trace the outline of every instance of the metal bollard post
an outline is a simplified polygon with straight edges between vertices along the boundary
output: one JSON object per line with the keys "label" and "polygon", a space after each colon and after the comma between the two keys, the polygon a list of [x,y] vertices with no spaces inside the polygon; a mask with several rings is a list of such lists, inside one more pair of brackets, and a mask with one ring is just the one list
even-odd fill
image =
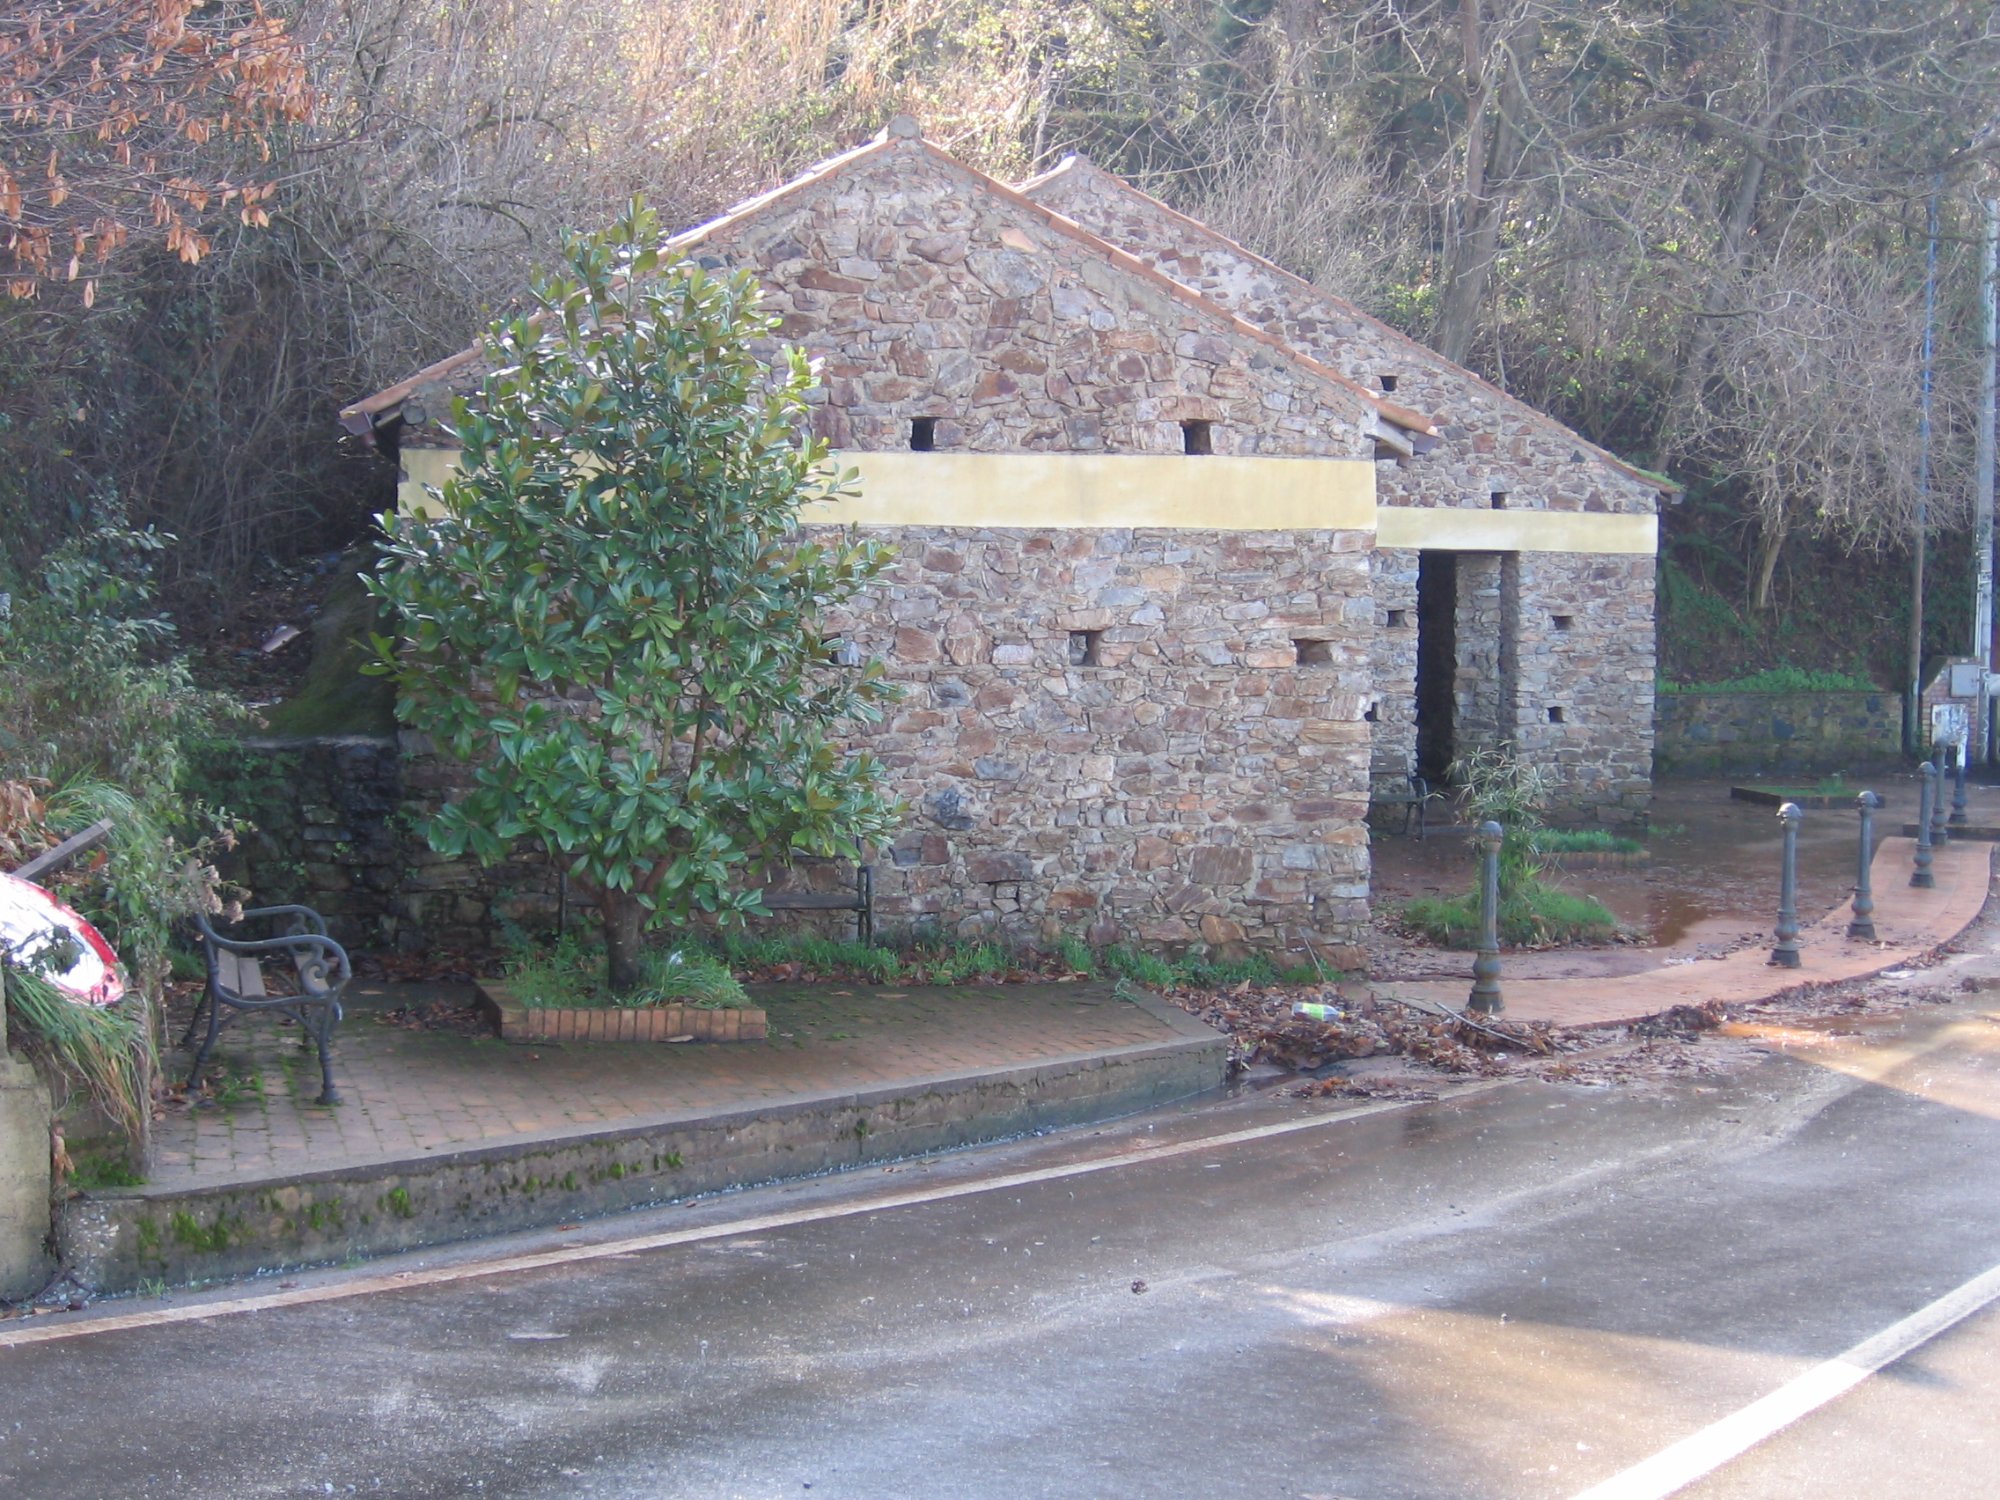
{"label": "metal bollard post", "polygon": [[1796,803],[1785,802],[1776,814],[1783,825],[1783,844],[1780,905],[1775,933],[1777,940],[1768,963],[1780,967],[1795,968],[1800,965],[1798,935],[1800,930],[1796,912],[1796,865],[1798,828],[1802,818],[1802,811]]}
{"label": "metal bollard post", "polygon": [[1872,915],[1874,908],[1871,885],[1872,837],[1873,812],[1882,805],[1882,799],[1871,790],[1863,790],[1857,797],[1860,825],[1857,879],[1852,907],[1852,918],[1847,929],[1847,936],[1853,940],[1875,941],[1877,934]]}
{"label": "metal bollard post", "polygon": [[1951,746],[1939,746],[1934,755],[1937,777],[1934,791],[1931,827],[1932,843],[1934,847],[1943,847],[1951,841],[1947,826],[1948,804],[1948,784]]}
{"label": "metal bollard post", "polygon": [[1961,743],[1955,751],[1954,786],[1949,824],[1964,825],[1969,822],[1967,791],[1967,747]]}
{"label": "metal bollard post", "polygon": [[1474,981],[1468,1001],[1468,1011],[1482,1015],[1498,1014],[1505,1008],[1499,984],[1500,968],[1499,943],[1497,929],[1499,897],[1498,864],[1504,833],[1500,823],[1490,820],[1479,825],[1475,835],[1480,851],[1481,928],[1478,951],[1473,967]]}
{"label": "metal bollard post", "polygon": [[1917,824],[1917,842],[1910,885],[1917,888],[1935,888],[1935,879],[1932,870],[1931,823],[1937,776],[1936,768],[1929,762],[1920,764],[1920,809]]}

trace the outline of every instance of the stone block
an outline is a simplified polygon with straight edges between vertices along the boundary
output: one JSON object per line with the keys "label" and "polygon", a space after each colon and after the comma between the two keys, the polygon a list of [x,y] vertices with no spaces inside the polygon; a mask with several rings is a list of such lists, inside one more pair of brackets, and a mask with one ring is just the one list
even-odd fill
{"label": "stone block", "polygon": [[41,1289],[52,1270],[46,1242],[51,1229],[50,1102],[47,1089],[29,1064],[9,1056],[0,1040],[0,1297],[23,1298]]}

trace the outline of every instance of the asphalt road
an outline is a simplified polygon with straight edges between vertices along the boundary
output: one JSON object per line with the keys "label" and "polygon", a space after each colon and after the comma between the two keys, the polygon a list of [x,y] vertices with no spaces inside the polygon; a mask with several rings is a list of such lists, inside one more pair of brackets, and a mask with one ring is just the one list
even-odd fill
{"label": "asphalt road", "polygon": [[[2000,1265],[2000,1009],[1984,997],[1844,1036],[1774,1035],[1771,1054],[1727,1074],[1629,1091],[1509,1083],[1437,1102],[1351,1113],[1280,1097],[1246,1097],[1107,1129],[703,1203],[524,1243],[254,1286],[278,1305],[230,1312],[243,1291],[94,1310],[135,1315],[141,1327],[76,1322],[57,1341],[9,1345],[24,1324],[0,1327],[0,1494],[13,1499],[134,1496],[881,1497],[1557,1497],[1646,1495],[1644,1464],[1677,1443],[1697,1456],[1690,1496],[2000,1496],[2000,1301],[1989,1302],[1733,1459],[1729,1425],[1823,1379],[1830,1361]],[[476,1256],[540,1254],[508,1269]]]}

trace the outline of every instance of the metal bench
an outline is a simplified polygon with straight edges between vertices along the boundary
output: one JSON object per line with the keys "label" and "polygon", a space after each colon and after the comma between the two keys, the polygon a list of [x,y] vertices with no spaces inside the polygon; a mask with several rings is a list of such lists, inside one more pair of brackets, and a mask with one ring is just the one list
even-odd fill
{"label": "metal bench", "polygon": [[760,894],[764,911],[852,911],[856,913],[857,940],[865,945],[873,943],[872,865],[862,864],[857,866],[853,892],[824,892],[763,889]]}
{"label": "metal bench", "polygon": [[1402,809],[1402,833],[1407,836],[1413,815],[1416,820],[1418,841],[1424,840],[1427,829],[1427,808],[1432,801],[1442,800],[1441,794],[1432,790],[1425,778],[1411,771],[1371,772],[1369,800],[1371,811],[1376,808]]}
{"label": "metal bench", "polygon": [[[340,998],[353,973],[344,948],[328,936],[320,914],[305,906],[284,905],[245,911],[241,921],[271,923],[278,935],[258,940],[218,934],[203,914],[194,918],[201,937],[207,977],[204,993],[180,1045],[189,1046],[206,1013],[207,1029],[187,1079],[190,1092],[195,1088],[221,1028],[244,1015],[271,1012],[296,1020],[317,1045],[322,1075],[321,1104],[339,1103],[330,1065],[330,1037],[343,1014]],[[267,957],[289,961],[297,992],[271,994],[261,965]]]}

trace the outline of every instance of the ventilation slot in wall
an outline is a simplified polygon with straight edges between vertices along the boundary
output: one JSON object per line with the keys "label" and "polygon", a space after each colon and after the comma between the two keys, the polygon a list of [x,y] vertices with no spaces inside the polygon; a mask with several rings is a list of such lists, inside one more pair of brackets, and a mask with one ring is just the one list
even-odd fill
{"label": "ventilation slot in wall", "polygon": [[1332,641],[1327,639],[1295,639],[1293,643],[1297,662],[1300,666],[1327,666],[1333,664]]}
{"label": "ventilation slot in wall", "polygon": [[909,445],[912,451],[926,452],[935,450],[937,417],[919,417],[911,419]]}
{"label": "ventilation slot in wall", "polygon": [[1075,630],[1068,633],[1068,664],[1075,667],[1100,665],[1100,649],[1102,632],[1095,630]]}
{"label": "ventilation slot in wall", "polygon": [[1507,508],[1507,491],[1492,491],[1490,495],[1490,508],[1498,510]]}
{"label": "ventilation slot in wall", "polygon": [[1402,609],[1388,609],[1386,613],[1386,628],[1395,629],[1405,628],[1407,621],[1407,611]]}
{"label": "ventilation slot in wall", "polygon": [[1547,719],[1550,724],[1562,724],[1566,722],[1565,709],[1559,706],[1550,706],[1547,710]]}
{"label": "ventilation slot in wall", "polygon": [[1365,722],[1372,724],[1378,722],[1378,705],[1371,702],[1365,711],[1363,717]]}
{"label": "ventilation slot in wall", "polygon": [[1398,389],[1399,376],[1392,373],[1386,373],[1379,376],[1380,389],[1385,393],[1393,393]]}
{"label": "ventilation slot in wall", "polygon": [[1552,629],[1556,632],[1561,633],[1570,631],[1573,627],[1574,617],[1567,614],[1551,614],[1550,619]]}
{"label": "ventilation slot in wall", "polygon": [[1188,455],[1204,456],[1213,454],[1213,443],[1212,422],[1208,420],[1183,420],[1180,424],[1183,440],[1183,452]]}

